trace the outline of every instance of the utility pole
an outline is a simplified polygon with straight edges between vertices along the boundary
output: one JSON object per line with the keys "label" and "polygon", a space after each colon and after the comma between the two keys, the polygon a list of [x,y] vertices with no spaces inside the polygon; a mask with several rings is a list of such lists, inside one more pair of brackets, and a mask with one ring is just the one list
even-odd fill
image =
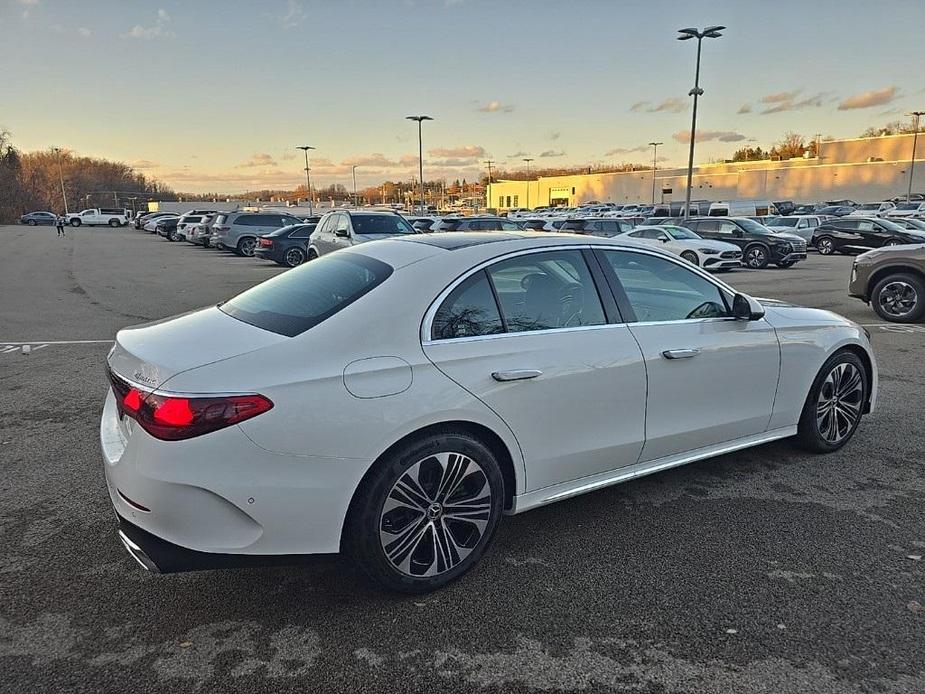
{"label": "utility pole", "polygon": [[433,118],[425,115],[418,115],[416,116],[407,116],[406,119],[416,121],[418,125],[419,135],[419,173],[421,193],[420,206],[420,213],[423,217],[425,201],[424,203],[425,188],[423,173],[423,159],[422,136],[422,122],[435,120]]}
{"label": "utility pole", "polygon": [[917,139],[919,128],[919,120],[922,115],[925,115],[925,111],[915,111],[908,114],[914,117],[914,123],[913,144],[911,156],[910,167],[909,181],[908,185],[906,202],[908,203],[911,199],[916,155]]}
{"label": "utility pole", "polygon": [[653,206],[655,205],[656,185],[657,154],[657,147],[664,143],[662,142],[650,142],[649,145],[653,147],[653,162],[652,185],[652,202]]}
{"label": "utility pole", "polygon": [[526,164],[526,172],[527,176],[526,185],[526,209],[530,209],[529,197],[530,189],[530,182],[529,178],[530,174],[529,168],[530,164],[534,159],[532,158],[524,158],[523,160]]}
{"label": "utility pole", "polygon": [[308,192],[309,212],[309,216],[313,216],[313,198],[310,179],[309,156],[308,154],[309,150],[314,150],[315,148],[311,146],[298,146],[297,149],[301,149],[304,153],[306,179]]}
{"label": "utility pole", "polygon": [[487,166],[488,170],[488,178],[486,195],[487,201],[487,207],[490,208],[492,207],[491,202],[492,168],[493,161],[489,159],[484,162]]}
{"label": "utility pole", "polygon": [[690,207],[695,140],[696,134],[696,124],[698,97],[703,95],[704,91],[699,86],[699,78],[702,38],[718,38],[723,35],[719,32],[727,27],[718,25],[707,27],[702,31],[692,28],[678,30],[681,35],[676,38],[680,40],[697,39],[697,50],[694,88],[689,92],[689,96],[693,96],[693,108],[690,141],[686,196],[686,201],[684,211],[684,219],[690,218]]}
{"label": "utility pole", "polygon": [[56,155],[57,162],[58,166],[60,187],[61,189],[65,213],[66,216],[69,213],[66,193],[63,178],[63,173],[60,154],[61,152],[60,148],[53,148],[53,151]]}

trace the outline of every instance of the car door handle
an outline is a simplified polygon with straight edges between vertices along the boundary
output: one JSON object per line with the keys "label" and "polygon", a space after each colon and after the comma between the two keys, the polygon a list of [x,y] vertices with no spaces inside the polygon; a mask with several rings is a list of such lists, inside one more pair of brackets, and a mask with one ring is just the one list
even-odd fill
{"label": "car door handle", "polygon": [[666,350],[661,353],[663,357],[670,360],[692,358],[700,354],[701,349],[695,348],[686,348],[682,349]]}
{"label": "car door handle", "polygon": [[494,380],[501,382],[505,382],[532,379],[542,375],[542,371],[539,370],[523,369],[521,370],[516,370],[493,372],[491,375]]}

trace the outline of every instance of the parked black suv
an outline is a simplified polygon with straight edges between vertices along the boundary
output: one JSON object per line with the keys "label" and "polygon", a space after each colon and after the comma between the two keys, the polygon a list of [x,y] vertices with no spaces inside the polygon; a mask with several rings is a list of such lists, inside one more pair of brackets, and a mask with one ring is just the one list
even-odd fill
{"label": "parked black suv", "polygon": [[789,268],[797,262],[806,258],[806,243],[801,237],[787,233],[776,233],[756,221],[742,217],[727,217],[723,218],[692,218],[678,223],[694,231],[703,238],[725,241],[739,246],[743,251],[743,265],[753,269],[763,269],[771,262],[781,268]]}
{"label": "parked black suv", "polygon": [[844,253],[863,252],[875,248],[905,244],[925,243],[925,233],[904,228],[890,220],[879,218],[845,217],[838,219],[828,220],[814,229],[812,242],[821,255],[829,255],[838,252]]}
{"label": "parked black suv", "polygon": [[591,218],[587,219],[569,219],[562,226],[560,230],[562,232],[593,235],[601,237],[612,237],[628,231],[632,230],[634,225],[627,221],[620,219],[608,219]]}

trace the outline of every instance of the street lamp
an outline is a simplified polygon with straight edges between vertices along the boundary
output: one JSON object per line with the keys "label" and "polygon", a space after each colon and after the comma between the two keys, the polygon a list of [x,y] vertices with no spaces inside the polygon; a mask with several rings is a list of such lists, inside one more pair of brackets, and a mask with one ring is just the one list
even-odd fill
{"label": "street lamp", "polygon": [[354,208],[358,208],[357,188],[356,177],[356,171],[357,165],[352,165],[353,186]]}
{"label": "street lamp", "polygon": [[422,122],[435,120],[433,118],[425,115],[419,115],[415,116],[407,116],[406,119],[418,122],[419,138],[419,175],[421,190],[420,215],[424,215],[424,194],[423,161],[422,134]]}
{"label": "street lamp", "polygon": [[663,142],[650,142],[649,145],[653,147],[653,162],[652,185],[652,202],[653,206],[655,205],[656,187],[656,179],[657,157],[657,147],[663,144]]}
{"label": "street lamp", "polygon": [[313,198],[311,188],[310,177],[309,158],[308,154],[309,150],[314,150],[315,148],[311,146],[298,146],[297,149],[304,151],[305,161],[305,169],[308,193],[309,211],[309,216],[313,216]]}
{"label": "street lamp", "polygon": [[695,28],[687,28],[679,30],[678,40],[687,40],[697,38],[697,51],[695,77],[695,86],[688,94],[693,97],[693,105],[692,124],[690,140],[686,197],[686,202],[684,212],[684,217],[689,219],[695,140],[698,97],[705,93],[699,86],[699,76],[702,38],[718,38],[723,34],[719,33],[727,27],[717,25],[707,27],[701,31]]}
{"label": "street lamp", "polygon": [[68,213],[68,205],[64,183],[63,176],[60,153],[61,152],[60,148],[53,148],[53,152],[55,153],[57,161],[59,174],[59,179],[66,216]]}
{"label": "street lamp", "polygon": [[523,160],[526,164],[526,172],[527,176],[526,185],[526,207],[529,211],[530,208],[529,199],[529,169],[530,163],[535,159],[531,158],[524,158]]}
{"label": "street lamp", "polygon": [[919,129],[919,120],[920,116],[925,115],[925,111],[914,111],[906,115],[914,116],[914,128],[913,143],[910,166],[909,182],[908,186],[906,203],[908,203],[911,199],[916,152],[917,141],[917,137]]}

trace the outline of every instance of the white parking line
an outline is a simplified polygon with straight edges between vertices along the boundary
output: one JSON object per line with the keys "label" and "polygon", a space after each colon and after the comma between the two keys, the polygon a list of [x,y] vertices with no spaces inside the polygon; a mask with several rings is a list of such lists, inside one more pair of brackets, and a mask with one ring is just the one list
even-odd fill
{"label": "white parking line", "polygon": [[115,340],[109,339],[107,340],[84,340],[42,341],[6,341],[0,340],[0,345],[35,345],[40,344],[44,345],[63,344],[94,344],[111,343]]}

